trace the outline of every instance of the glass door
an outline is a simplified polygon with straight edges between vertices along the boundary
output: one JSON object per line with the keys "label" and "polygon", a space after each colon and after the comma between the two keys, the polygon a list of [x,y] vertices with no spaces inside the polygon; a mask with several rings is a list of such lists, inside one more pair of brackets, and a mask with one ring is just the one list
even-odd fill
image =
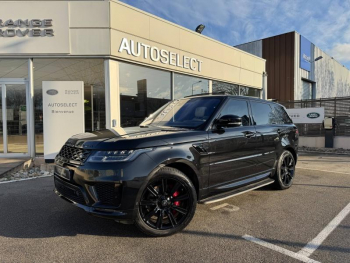
{"label": "glass door", "polygon": [[1,122],[0,129],[0,153],[11,156],[19,156],[28,155],[28,144],[27,127],[28,123],[27,108],[27,91],[25,82],[12,82],[1,82],[1,111],[0,118]]}

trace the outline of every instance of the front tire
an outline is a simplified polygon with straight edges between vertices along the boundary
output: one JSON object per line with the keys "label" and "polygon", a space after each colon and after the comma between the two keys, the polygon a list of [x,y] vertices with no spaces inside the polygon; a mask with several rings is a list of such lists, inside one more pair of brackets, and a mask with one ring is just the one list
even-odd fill
{"label": "front tire", "polygon": [[135,224],[141,231],[150,236],[158,237],[172,235],[182,230],[189,224],[193,217],[196,209],[197,197],[195,189],[191,181],[180,171],[174,168],[169,167],[165,167],[160,169],[148,183],[141,194],[137,204],[137,214]]}
{"label": "front tire", "polygon": [[277,164],[275,179],[276,179],[275,184],[276,188],[280,190],[284,190],[290,188],[293,182],[293,181],[295,174],[295,161],[294,157],[290,151],[286,150],[281,154]]}

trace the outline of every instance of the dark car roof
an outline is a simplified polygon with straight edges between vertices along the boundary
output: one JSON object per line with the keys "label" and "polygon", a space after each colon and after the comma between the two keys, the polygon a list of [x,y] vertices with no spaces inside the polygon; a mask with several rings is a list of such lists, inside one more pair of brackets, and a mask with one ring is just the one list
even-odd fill
{"label": "dark car roof", "polygon": [[266,100],[254,97],[248,96],[228,95],[230,94],[200,94],[196,95],[187,96],[184,98],[190,98],[207,97],[227,97],[239,99],[247,99],[253,101],[259,101],[267,103],[271,103],[281,105],[276,102],[268,100]]}

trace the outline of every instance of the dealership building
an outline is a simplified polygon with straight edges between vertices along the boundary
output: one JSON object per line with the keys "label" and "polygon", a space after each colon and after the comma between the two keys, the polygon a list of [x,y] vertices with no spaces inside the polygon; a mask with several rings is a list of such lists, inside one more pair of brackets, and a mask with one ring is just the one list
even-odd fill
{"label": "dealership building", "polygon": [[[299,142],[299,146],[314,147],[320,148],[326,146],[325,131],[323,123],[325,118],[332,118],[332,125],[331,132],[332,136],[328,137],[333,143],[327,143],[327,147],[341,148],[350,149],[350,71],[344,66],[307,39],[295,31],[258,40],[251,42],[238,45],[235,47],[260,57],[266,59],[267,89],[267,99],[274,99],[281,103],[287,108],[295,110],[288,111],[295,113],[290,115],[298,127],[300,136]],[[310,112],[316,113],[314,111],[322,113],[323,118],[308,119],[301,122],[298,118]]]}
{"label": "dealership building", "polygon": [[[78,102],[54,100],[62,95],[79,95],[80,89],[69,89],[71,83],[79,82],[82,88],[81,92],[82,106],[80,120],[86,132],[109,128],[122,128],[137,125],[157,109],[169,101],[196,94],[224,91],[233,94],[266,98],[266,86],[265,59],[222,43],[117,1],[12,1],[1,3],[0,16],[0,90],[0,157],[31,157],[43,155],[45,146],[44,140],[48,127],[56,131],[66,132],[81,124],[71,123]],[[60,116],[60,122],[52,121],[53,117],[46,116]],[[43,92],[44,85],[54,87]],[[45,96],[50,96],[50,103],[45,103]]]}
{"label": "dealership building", "polygon": [[267,99],[275,99],[281,102],[299,100],[305,100],[323,98],[329,98],[350,96],[350,72],[348,69],[296,31],[291,32],[254,41],[235,46],[240,49],[260,57],[266,59],[267,87]]}

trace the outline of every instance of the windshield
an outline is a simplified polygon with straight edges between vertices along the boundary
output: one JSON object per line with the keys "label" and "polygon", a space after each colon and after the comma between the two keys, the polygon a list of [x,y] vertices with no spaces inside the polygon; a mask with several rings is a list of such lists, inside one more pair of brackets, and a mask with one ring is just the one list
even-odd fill
{"label": "windshield", "polygon": [[165,105],[153,114],[146,119],[140,126],[143,127],[151,125],[154,126],[165,126],[194,129],[198,128],[206,123],[210,118],[217,108],[222,99],[221,97],[201,97],[197,98],[188,98],[172,101]]}

